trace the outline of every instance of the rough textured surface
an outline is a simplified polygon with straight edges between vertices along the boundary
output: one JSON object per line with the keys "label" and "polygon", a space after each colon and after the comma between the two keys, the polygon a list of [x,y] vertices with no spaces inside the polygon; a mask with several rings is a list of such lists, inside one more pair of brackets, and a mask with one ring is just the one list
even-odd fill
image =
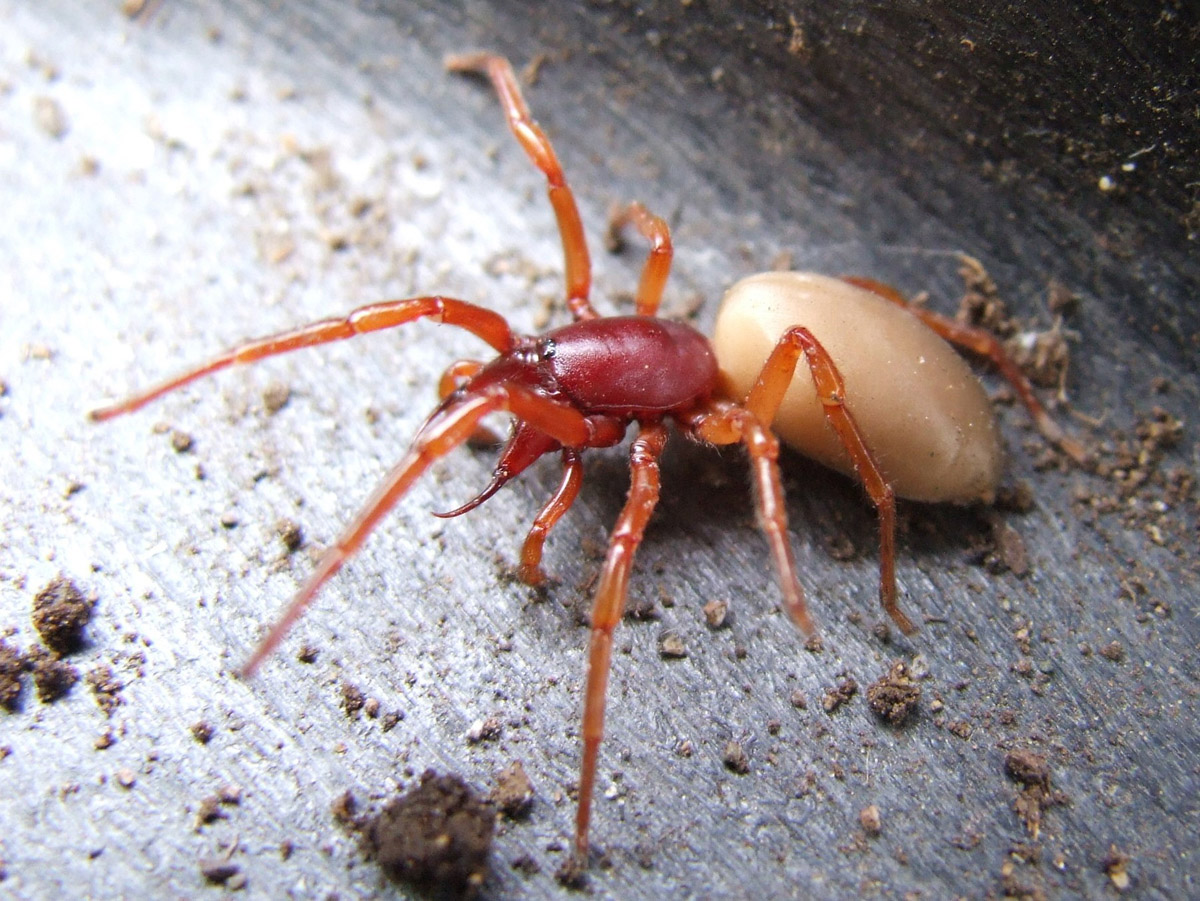
{"label": "rough textured surface", "polygon": [[[529,815],[499,829],[486,894],[554,898],[573,823],[586,607],[604,540],[627,487],[622,451],[592,454],[582,498],[548,543],[547,567],[561,581],[541,596],[506,577],[531,517],[558,477],[541,467],[466,518],[433,520],[487,482],[490,456],[463,450],[416,487],[253,682],[231,672],[422,421],[446,364],[481,352],[471,337],[426,324],[224,375],[121,421],[91,426],[84,411],[243,338],[415,291],[442,291],[498,308],[523,330],[561,321],[559,248],[541,181],[515,146],[485,85],[441,72],[443,53],[487,46],[540,65],[528,98],[563,158],[594,242],[597,303],[627,309],[643,255],[599,249],[609,204],[637,197],[672,221],[678,252],[665,306],[709,324],[723,288],[786,257],[797,268],[873,275],[951,312],[962,288],[949,249],[979,257],[1020,321],[1051,326],[1047,298],[1079,297],[1065,321],[1070,406],[1100,424],[1060,415],[1101,447],[1099,474],[1060,471],[1017,408],[1000,408],[1015,502],[990,513],[905,506],[899,574],[904,604],[924,625],[911,640],[888,634],[877,608],[873,517],[856,486],[792,456],[785,460],[793,540],[824,640],[811,654],[780,612],[738,455],[675,444],[664,464],[664,497],[638,560],[631,601],[643,615],[620,626],[592,839],[608,863],[587,875],[596,897],[1099,895],[1128,885],[1140,898],[1197,896],[1196,426],[1199,323],[1194,159],[1195,12],[1169,4],[1146,15],[1036,6],[815,5],[802,15],[771,4],[575,3],[531,23],[522,3],[167,3],[146,26],[130,22],[115,3],[0,0],[0,462],[0,634],[17,653],[33,646],[32,597],[60,573],[98,602],[73,666],[121,686],[119,707],[79,688],[45,706],[27,686],[0,724],[1,895],[204,897],[214,873],[248,897],[365,897],[394,892],[329,812],[346,790],[376,805],[428,768],[457,773],[482,793],[518,758],[538,793]],[[878,722],[863,690],[827,714],[821,699],[852,681],[866,687],[901,658],[923,692],[917,716],[897,729]],[[1046,757],[1056,803],[1023,801],[1004,764],[1013,752]],[[240,801],[205,823],[206,798],[238,785]],[[709,629],[702,610],[713,600],[729,604],[722,629]],[[676,634],[687,656],[663,660],[659,636]],[[722,763],[730,742],[744,753],[745,774]],[[344,710],[346,684],[364,699],[357,717]],[[876,837],[859,814],[873,805],[883,826]]]}

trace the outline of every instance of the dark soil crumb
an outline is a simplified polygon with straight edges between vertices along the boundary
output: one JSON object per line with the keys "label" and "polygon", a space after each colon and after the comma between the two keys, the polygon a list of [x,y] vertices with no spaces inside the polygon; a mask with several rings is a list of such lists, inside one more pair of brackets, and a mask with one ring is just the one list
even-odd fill
{"label": "dark soil crumb", "polygon": [[869,707],[879,717],[893,726],[902,726],[918,709],[921,693],[920,688],[912,679],[907,665],[902,661],[895,661],[891,666],[890,671],[868,687],[866,694]]}
{"label": "dark soil crumb", "polygon": [[309,643],[304,643],[297,652],[297,661],[308,664],[315,662],[319,654],[319,648]]}
{"label": "dark soil crumb", "polygon": [[197,811],[197,825],[202,825],[210,823],[218,819],[225,819],[229,816],[222,808],[226,806],[237,806],[241,804],[242,792],[238,786],[228,785],[221,788],[217,793],[202,800]]}
{"label": "dark soil crumb", "polygon": [[1048,807],[1067,803],[1066,794],[1051,789],[1051,773],[1045,756],[1026,750],[1017,750],[1006,755],[1004,766],[1006,774],[1014,781],[1020,783],[1023,787],[1014,803],[1014,808],[1032,838],[1038,839],[1043,810]]}
{"label": "dark soil crumb", "polygon": [[361,825],[358,821],[356,814],[358,807],[358,803],[350,790],[346,790],[331,803],[331,812],[334,818],[340,825],[350,828],[357,829]]}
{"label": "dark soil crumb", "polygon": [[452,897],[473,897],[482,886],[489,871],[489,858],[495,823],[495,812],[491,805],[477,797],[468,785],[457,775],[439,776],[431,770],[423,773],[419,786],[389,803],[380,813],[365,824],[363,842],[366,853],[394,880]]}
{"label": "dark soil crumb", "polygon": [[80,649],[83,641],[83,630],[91,618],[92,606],[73,582],[64,576],[59,576],[34,596],[32,622],[46,647],[57,656],[64,656]]}
{"label": "dark soil crumb", "polygon": [[210,742],[214,734],[213,726],[204,721],[200,721],[191,725],[189,729],[194,739],[200,744],[205,745]]}
{"label": "dark soil crumb", "polygon": [[1124,652],[1123,647],[1118,641],[1114,641],[1099,649],[1099,654],[1105,658],[1113,662],[1121,662],[1124,658]]}
{"label": "dark soil crumb", "polygon": [[532,805],[534,797],[533,785],[519,760],[512,763],[496,775],[496,784],[489,796],[489,800],[507,817],[515,819],[528,813]]}
{"label": "dark soil crumb", "polygon": [[177,453],[181,454],[190,452],[194,447],[194,438],[189,434],[180,430],[176,429],[171,431],[170,442],[173,450]]}
{"label": "dark soil crumb", "polygon": [[16,709],[18,705],[22,688],[21,675],[25,667],[25,658],[18,650],[0,639],[0,705],[10,712]]}
{"label": "dark soil crumb", "polygon": [[522,854],[512,860],[510,863],[511,868],[525,876],[531,876],[536,875],[541,872],[541,867],[537,860],[527,854]]}
{"label": "dark soil crumb", "polygon": [[857,683],[853,678],[847,677],[834,688],[828,691],[823,698],[822,705],[826,713],[831,714],[851,699],[858,691]]}
{"label": "dark soil crumb", "polygon": [[723,754],[723,762],[726,768],[735,773],[742,775],[749,773],[750,769],[749,759],[742,745],[733,739],[726,743]]}
{"label": "dark soil crumb", "polygon": [[247,882],[239,864],[234,863],[225,857],[207,857],[200,859],[199,866],[201,874],[209,884],[222,885],[233,890],[244,888]]}
{"label": "dark soil crumb", "polygon": [[306,542],[301,525],[290,520],[282,519],[276,523],[276,531],[287,553],[291,554],[302,548]]}
{"label": "dark soil crumb", "polygon": [[341,705],[347,718],[355,718],[364,707],[367,699],[361,689],[349,682],[343,682],[341,687],[342,701]]}
{"label": "dark soil crumb", "polygon": [[580,890],[586,887],[586,865],[571,854],[555,872],[555,879],[561,885],[570,889]]}
{"label": "dark soil crumb", "polygon": [[26,654],[27,665],[31,666],[36,694],[42,703],[52,703],[66,695],[79,679],[79,673],[76,668],[56,658],[48,651],[40,646],[36,646]]}
{"label": "dark soil crumb", "polygon": [[803,691],[799,689],[796,689],[791,692],[789,699],[790,704],[795,708],[799,710],[807,710],[807,699]]}
{"label": "dark soil crumb", "polygon": [[209,824],[219,819],[228,819],[228,814],[221,809],[220,800],[215,796],[209,796],[201,801],[197,809],[196,818],[196,823],[197,827]]}
{"label": "dark soil crumb", "polygon": [[124,685],[116,679],[112,669],[106,665],[100,665],[89,671],[86,677],[87,682],[97,703],[107,716],[111,716],[114,710],[124,702],[119,693]]}
{"label": "dark soil crumb", "polygon": [[859,820],[863,829],[869,837],[876,837],[880,835],[882,830],[882,820],[880,811],[877,806],[872,804],[862,809],[859,814]]}

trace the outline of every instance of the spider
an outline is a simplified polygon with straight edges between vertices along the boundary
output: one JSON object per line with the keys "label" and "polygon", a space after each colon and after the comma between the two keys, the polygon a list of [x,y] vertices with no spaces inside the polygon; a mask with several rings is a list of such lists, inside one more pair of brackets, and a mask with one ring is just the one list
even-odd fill
{"label": "spider", "polygon": [[[442,401],[422,425],[409,448],[318,564],[239,672],[249,678],[280,643],[326,582],[352,557],[375,527],[432,463],[471,438],[490,414],[507,413],[514,422],[488,485],[467,504],[439,516],[455,517],[474,509],[543,455],[558,453],[563,471],[557,489],[536,515],[520,552],[519,577],[533,586],[545,581],[541,563],[546,537],[575,501],[582,485],[584,451],[619,444],[632,424],[638,427],[629,449],[632,485],[612,532],[592,608],[582,728],[583,745],[574,844],[575,860],[586,866],[589,828],[615,629],[623,614],[634,557],[659,497],[659,460],[671,425],[688,437],[712,445],[743,444],[749,456],[759,525],[766,537],[784,607],[803,633],[815,633],[792,556],[778,465],[779,441],[770,427],[775,422],[801,450],[858,475],[878,512],[880,536],[880,600],[889,617],[907,634],[916,628],[897,604],[894,569],[895,496],[930,497],[930,490],[881,466],[880,459],[917,454],[919,469],[929,469],[921,454],[968,458],[965,474],[946,475],[934,498],[967,501],[991,496],[998,471],[998,445],[987,399],[964,363],[935,332],[990,356],[1017,387],[1043,433],[1078,458],[1083,452],[1044,413],[1025,381],[991,337],[920,309],[911,310],[895,291],[875,282],[786,273],[763,274],[741,282],[728,293],[714,342],[686,324],[655,318],[674,255],[668,224],[636,201],[618,210],[613,225],[637,230],[651,244],[636,293],[635,315],[600,316],[590,303],[590,260],[578,208],[551,143],[532,118],[508,60],[480,52],[447,59],[448,70],[489,76],[514,136],[545,177],[565,256],[566,304],[575,321],[538,336],[517,335],[501,315],[463,300],[429,295],[369,304],[350,313],[244,343],[151,389],[90,412],[93,420],[107,420],[139,409],[159,397],[227,367],[425,319],[464,328],[490,345],[498,355],[489,362],[461,361],[449,367],[438,385]],[[854,377],[863,385],[881,387],[891,408],[907,389],[893,381],[906,378],[926,393],[922,405],[937,407],[945,378],[962,385],[963,409],[936,414],[950,434],[948,448],[907,450],[871,413],[860,425],[854,389],[848,393],[842,371],[859,364],[837,364],[805,317],[822,320],[821,304],[847,310],[871,325],[875,335],[859,358],[911,357],[921,365],[897,376],[898,367]],[[793,374],[802,359],[812,380],[796,379],[817,411],[816,433],[790,410]],[[853,322],[829,327],[854,337],[863,324]]]}

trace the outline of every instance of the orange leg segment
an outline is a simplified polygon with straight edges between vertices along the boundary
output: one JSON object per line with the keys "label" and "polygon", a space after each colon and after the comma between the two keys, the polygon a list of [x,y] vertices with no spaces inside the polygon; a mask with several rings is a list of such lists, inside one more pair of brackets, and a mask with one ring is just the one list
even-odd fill
{"label": "orange leg segment", "polygon": [[586,863],[591,805],[594,791],[598,754],[603,732],[607,684],[610,671],[614,630],[624,612],[629,576],[635,554],[659,497],[659,458],[667,439],[667,428],[661,423],[644,425],[631,447],[631,485],[626,503],[612,532],[599,586],[593,603],[583,721],[583,749],[576,826],[575,854],[579,863]]}
{"label": "orange leg segment", "polygon": [[531,423],[564,443],[584,443],[588,427],[583,415],[572,408],[515,386],[495,388],[485,394],[470,397],[441,411],[427,422],[404,457],[395,465],[333,546],[324,552],[315,569],[294,596],[285,611],[240,670],[242,677],[250,677],[274,650],[312,602],[319,590],[359,548],[380,521],[405,494],[434,461],[447,454],[471,437],[483,417],[496,411],[507,411]]}
{"label": "orange leg segment", "polygon": [[899,628],[906,634],[912,634],[917,628],[898,607],[895,584],[895,498],[893,489],[883,476],[852,414],[846,405],[844,383],[831,357],[807,328],[795,326],[782,335],[747,398],[745,405],[762,423],[773,421],[794,373],[801,354],[807,363],[826,418],[848,453],[858,475],[877,510],[880,532],[880,597],[882,606]]}
{"label": "orange leg segment", "polygon": [[670,271],[673,255],[673,249],[669,226],[661,217],[651,214],[639,201],[617,209],[610,220],[610,227],[614,232],[632,223],[642,235],[652,243],[640,280],[636,298],[636,311],[639,315],[652,316],[657,313]]}
{"label": "orange leg segment", "polygon": [[843,280],[872,292],[910,311],[936,333],[949,342],[986,358],[996,367],[1017,393],[1043,437],[1060,448],[1079,464],[1086,464],[1089,458],[1088,452],[1078,440],[1067,434],[1049,414],[1037,398],[1030,382],[996,337],[985,330],[961,323],[950,317],[913,305],[897,290],[891,286],[868,278],[842,276]]}
{"label": "orange leg segment", "polygon": [[91,420],[102,421],[137,410],[154,400],[203,377],[237,364],[246,363],[303,348],[345,339],[373,331],[392,328],[422,318],[433,318],[441,322],[463,328],[475,334],[501,353],[514,347],[515,337],[506,320],[497,313],[464,301],[434,295],[375,303],[359,308],[344,317],[327,319],[238,345],[206,363],[120,402],[96,409],[88,413]]}
{"label": "orange leg segment", "polygon": [[537,515],[522,547],[518,576],[525,583],[532,586],[542,585],[546,580],[541,565],[544,545],[550,531],[575,502],[582,484],[583,474],[581,454],[574,449],[566,448],[562,450],[563,472],[562,479],[556,492]]}
{"label": "orange leg segment", "polygon": [[501,56],[485,53],[449,56],[445,61],[446,69],[455,72],[473,72],[486,74],[492,82],[513,134],[534,164],[547,178],[549,198],[558,224],[564,252],[567,304],[576,319],[591,319],[597,315],[588,300],[591,280],[590,260],[583,227],[574,196],[565,179],[561,165],[548,138],[534,120],[525,102],[510,63]]}
{"label": "orange leg segment", "polygon": [[796,625],[807,635],[815,634],[815,627],[808,613],[804,593],[796,574],[796,567],[789,539],[784,496],[778,465],[779,443],[773,434],[753,412],[743,406],[714,400],[704,409],[685,420],[685,424],[699,440],[720,444],[745,443],[751,461],[759,527],[767,538],[785,608]]}

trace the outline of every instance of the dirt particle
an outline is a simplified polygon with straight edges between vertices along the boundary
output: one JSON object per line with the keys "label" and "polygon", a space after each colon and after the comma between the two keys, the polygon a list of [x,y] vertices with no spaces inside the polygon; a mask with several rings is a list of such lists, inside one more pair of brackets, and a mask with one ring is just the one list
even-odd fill
{"label": "dirt particle", "polygon": [[707,625],[714,630],[722,628],[726,623],[728,618],[729,606],[727,602],[723,601],[713,600],[705,604],[703,611]]}
{"label": "dirt particle", "polygon": [[1117,663],[1122,662],[1124,658],[1124,649],[1120,642],[1113,641],[1099,649],[1099,654],[1109,661]]}
{"label": "dirt particle", "polygon": [[124,685],[116,679],[113,670],[108,665],[100,665],[87,672],[86,680],[97,703],[107,716],[111,716],[114,710],[124,702],[119,693]]}
{"label": "dirt particle", "polygon": [[1116,845],[1111,845],[1102,863],[1102,867],[1114,887],[1119,891],[1125,891],[1131,886],[1131,880],[1127,870],[1131,858],[1119,850]]}
{"label": "dirt particle", "polygon": [[362,690],[352,683],[347,681],[342,683],[341,690],[342,699],[341,706],[347,718],[356,718],[365,705],[366,698]]}
{"label": "dirt particle", "polygon": [[313,644],[305,643],[299,649],[297,653],[297,660],[302,663],[309,664],[315,662],[319,654],[319,648]]}
{"label": "dirt particle", "polygon": [[296,522],[282,518],[276,524],[276,531],[287,553],[293,554],[304,546],[305,539],[302,527]]}
{"label": "dirt particle", "polygon": [[858,691],[857,683],[853,678],[847,677],[835,687],[826,692],[822,701],[823,708],[827,714],[832,714],[851,699]]}
{"label": "dirt particle", "polygon": [[440,776],[430,770],[423,774],[419,785],[404,795],[389,802],[380,813],[365,824],[363,843],[367,856],[376,861],[390,878],[423,889],[467,897],[475,895],[486,880],[496,815],[491,805],[480,799],[462,779],[455,775]]}
{"label": "dirt particle", "polygon": [[518,818],[528,813],[534,800],[534,790],[531,782],[523,767],[519,760],[511,763],[496,775],[496,784],[488,798],[503,814],[511,819]]}
{"label": "dirt particle", "polygon": [[868,836],[873,838],[880,835],[882,828],[882,820],[880,810],[876,805],[872,804],[862,809],[859,814],[859,820],[862,827]]}
{"label": "dirt particle", "polygon": [[21,675],[25,667],[25,658],[18,650],[4,641],[0,639],[0,706],[11,712],[18,706],[22,687]]}
{"label": "dirt particle", "polygon": [[331,812],[336,822],[343,826],[350,828],[358,828],[359,824],[356,815],[358,807],[358,802],[349,789],[333,800],[331,807]]}
{"label": "dirt particle", "polygon": [[284,408],[290,400],[291,392],[289,386],[280,382],[271,382],[263,392],[263,399],[264,407],[268,415],[274,415]]}
{"label": "dirt particle", "polygon": [[749,759],[741,743],[730,739],[725,746],[722,757],[725,767],[732,772],[742,775],[749,773],[750,769]]}
{"label": "dirt particle", "polygon": [[199,859],[199,867],[201,874],[208,883],[216,885],[222,885],[234,890],[236,885],[231,884],[236,877],[243,876],[241,883],[236,887],[241,888],[245,886],[246,882],[239,865],[222,856],[223,857],[208,857]]}
{"label": "dirt particle", "polygon": [[687,657],[687,652],[686,647],[681,637],[676,633],[668,631],[662,634],[659,638],[659,652],[662,657],[668,659],[677,659]]}
{"label": "dirt particle", "polygon": [[1066,803],[1068,798],[1062,792],[1054,791],[1051,786],[1051,774],[1046,757],[1028,750],[1017,750],[1006,755],[1004,765],[1005,771],[1009,778],[1023,786],[1013,805],[1032,838],[1037,839],[1039,835],[1043,809]]}
{"label": "dirt particle", "polygon": [[521,854],[511,860],[510,865],[512,869],[526,877],[534,876],[541,872],[541,867],[537,860],[530,855],[526,854]]}
{"label": "dirt particle", "polygon": [[968,741],[973,733],[973,729],[970,723],[964,720],[958,720],[947,723],[946,728],[951,734],[960,739]]}
{"label": "dirt particle", "polygon": [[83,642],[83,629],[91,619],[92,605],[69,578],[59,575],[34,596],[32,622],[46,647],[57,656],[64,656],[79,650]]}
{"label": "dirt particle", "polygon": [[115,773],[115,778],[118,785],[127,790],[132,789],[136,784],[136,775],[132,769],[128,768],[122,768]]}
{"label": "dirt particle", "polygon": [[789,699],[790,704],[795,708],[799,710],[807,710],[807,699],[803,691],[799,689],[796,689],[791,692]]}
{"label": "dirt particle", "polygon": [[194,447],[194,438],[188,433],[178,429],[172,429],[170,436],[170,443],[172,448],[176,453],[181,454],[190,452]]}
{"label": "dirt particle", "polygon": [[476,744],[497,739],[502,733],[502,721],[494,715],[483,719],[475,721],[466,733],[466,739],[469,744]]}
{"label": "dirt particle", "polygon": [[576,890],[582,890],[586,885],[586,865],[572,853],[555,872],[555,880],[564,887]]}
{"label": "dirt particle", "polygon": [[1006,773],[1011,779],[1027,786],[1038,786],[1048,791],[1050,787],[1050,772],[1046,757],[1027,750],[1019,750],[1007,754],[1004,763]]}
{"label": "dirt particle", "polygon": [[202,745],[207,745],[211,740],[214,734],[214,729],[210,724],[204,721],[198,721],[190,726],[189,729],[195,741]]}
{"label": "dirt particle", "polygon": [[64,110],[57,100],[47,96],[39,96],[34,98],[33,105],[34,123],[45,133],[56,140],[63,138],[69,129],[67,118]]}
{"label": "dirt particle", "polygon": [[899,727],[909,720],[918,709],[921,693],[920,687],[912,679],[907,665],[902,661],[895,661],[887,673],[869,686],[866,693],[868,704],[873,713],[893,726]]}
{"label": "dirt particle", "polygon": [[1026,576],[1029,571],[1028,552],[1023,538],[1019,532],[997,517],[992,524],[992,539],[995,551],[984,561],[988,570],[996,574],[1009,570],[1018,577]]}
{"label": "dirt particle", "polygon": [[52,656],[50,652],[40,646],[36,646],[26,654],[26,664],[32,668],[35,691],[39,700],[43,703],[52,703],[65,696],[79,679],[79,673],[76,668]]}

